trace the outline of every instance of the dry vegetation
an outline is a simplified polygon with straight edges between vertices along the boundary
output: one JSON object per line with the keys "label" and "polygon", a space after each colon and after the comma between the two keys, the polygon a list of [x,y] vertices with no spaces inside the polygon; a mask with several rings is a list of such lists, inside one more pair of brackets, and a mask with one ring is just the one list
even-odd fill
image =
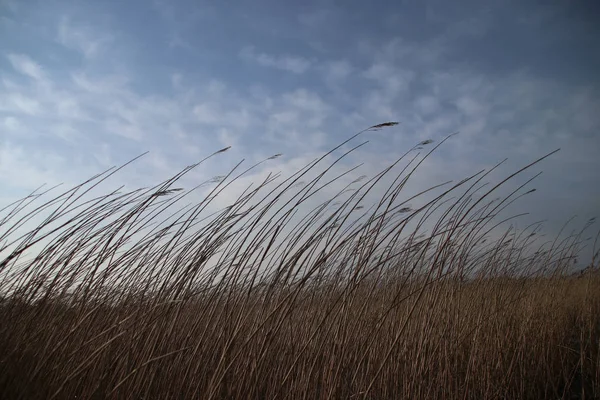
{"label": "dry vegetation", "polygon": [[[523,169],[490,187],[484,183],[489,171],[482,171],[460,182],[436,188],[439,192],[417,208],[407,206],[424,195],[404,196],[403,189],[423,158],[412,158],[415,151],[431,143],[427,140],[403,156],[406,165],[398,171],[398,163],[369,180],[360,180],[314,208],[301,211],[318,192],[334,183],[319,159],[285,181],[273,184],[274,175],[243,193],[234,203],[206,216],[209,204],[219,202],[219,193],[238,176],[236,171],[213,181],[214,189],[201,201],[174,211],[190,192],[172,186],[199,163],[154,188],[85,199],[86,192],[118,170],[111,170],[40,205],[38,192],[2,210],[0,217],[0,397],[4,399],[324,399],[485,399],[600,398],[600,278],[592,272],[578,277],[567,275],[582,244],[582,232],[545,243],[536,242],[539,225],[518,231],[508,227],[498,234],[499,215],[511,202],[530,192],[524,184],[502,199],[490,199],[497,189],[528,169]],[[364,198],[387,175],[394,181],[371,207],[363,207]],[[38,227],[18,234],[20,226],[46,212]],[[303,186],[298,184],[309,171],[325,170]]]}

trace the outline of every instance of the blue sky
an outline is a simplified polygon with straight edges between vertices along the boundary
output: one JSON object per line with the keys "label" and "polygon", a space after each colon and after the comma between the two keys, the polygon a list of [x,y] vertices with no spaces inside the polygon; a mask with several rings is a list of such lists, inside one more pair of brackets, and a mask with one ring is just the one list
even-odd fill
{"label": "blue sky", "polygon": [[280,152],[283,156],[248,176],[248,182],[271,169],[287,175],[363,128],[386,121],[400,121],[399,127],[367,135],[370,143],[348,159],[348,164],[365,163],[359,174],[373,175],[417,142],[427,139],[437,140],[458,131],[421,169],[414,190],[450,179],[459,179],[508,157],[505,174],[557,148],[563,149],[534,171],[545,170],[534,186],[539,190],[521,203],[522,211],[531,211],[533,220],[548,219],[547,229],[554,231],[575,213],[581,225],[600,211],[600,97],[599,6],[597,2],[473,1],[238,1],[216,2],[190,1],[68,1],[0,0],[0,199],[3,203],[22,196],[44,183],[72,185],[111,166],[123,163],[147,150],[149,154],[115,178],[132,188],[157,182],[226,145],[233,148],[189,179],[221,175],[243,158],[250,163]]}

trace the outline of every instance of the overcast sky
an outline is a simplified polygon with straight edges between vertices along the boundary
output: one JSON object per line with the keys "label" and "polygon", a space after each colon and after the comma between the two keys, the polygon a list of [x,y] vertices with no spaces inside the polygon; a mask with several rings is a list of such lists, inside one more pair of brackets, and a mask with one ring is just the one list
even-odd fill
{"label": "overcast sky", "polygon": [[3,204],[45,183],[72,185],[111,166],[123,163],[147,150],[151,152],[117,178],[134,187],[155,183],[222,147],[232,146],[231,150],[197,172],[207,177],[222,174],[244,157],[249,163],[280,152],[284,155],[263,168],[290,173],[363,128],[386,121],[400,121],[399,126],[364,137],[371,142],[347,162],[364,162],[363,172],[370,176],[421,140],[439,140],[451,133],[459,132],[424,164],[418,179],[425,187],[449,179],[457,179],[509,157],[503,173],[508,173],[557,148],[562,149],[532,172],[545,171],[533,186],[539,189],[520,205],[534,220],[547,219],[550,232],[577,213],[580,227],[589,218],[600,213],[600,46],[600,7],[597,1],[387,1],[181,1],[177,0],[107,1],[0,0],[0,198]]}

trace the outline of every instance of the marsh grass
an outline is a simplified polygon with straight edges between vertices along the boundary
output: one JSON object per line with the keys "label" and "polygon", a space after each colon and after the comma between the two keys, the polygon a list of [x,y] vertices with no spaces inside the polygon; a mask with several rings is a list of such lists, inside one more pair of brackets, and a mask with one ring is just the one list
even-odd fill
{"label": "marsh grass", "polygon": [[[512,202],[529,193],[528,181],[499,200],[490,197],[541,158],[490,187],[485,184],[490,171],[481,171],[460,182],[435,187],[415,195],[404,195],[403,189],[424,158],[411,156],[432,141],[424,141],[400,158],[397,163],[371,179],[359,179],[326,201],[313,203],[322,188],[335,186],[341,176],[328,177],[331,166],[322,167],[325,156],[277,184],[272,175],[216,212],[209,212],[223,190],[242,175],[235,169],[209,182],[215,185],[201,201],[179,207],[191,192],[173,186],[187,173],[206,160],[188,167],[171,179],[153,188],[111,193],[90,199],[84,196],[117,170],[110,170],[38,206],[45,193],[36,193],[2,210],[0,221],[0,397],[8,399],[178,399],[187,398],[210,399],[399,399],[403,398],[488,399],[594,398],[600,397],[600,278],[592,271],[577,277],[568,274],[582,245],[584,231],[542,244],[536,241],[537,223],[520,232],[500,223],[513,217],[498,217]],[[47,211],[38,226],[20,234],[19,228]],[[389,175],[394,179],[381,191],[376,185]],[[300,185],[309,172],[321,169],[317,176]],[[374,204],[364,204],[371,193],[380,194]],[[326,154],[331,156],[363,131]],[[375,130],[395,125],[386,122],[368,129]],[[410,205],[435,192],[417,206]]]}

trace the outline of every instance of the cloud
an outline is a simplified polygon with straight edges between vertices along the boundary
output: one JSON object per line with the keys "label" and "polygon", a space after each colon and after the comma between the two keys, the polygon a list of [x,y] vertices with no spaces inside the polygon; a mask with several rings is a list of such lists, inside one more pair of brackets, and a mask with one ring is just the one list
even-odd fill
{"label": "cloud", "polygon": [[57,41],[64,46],[82,53],[86,59],[90,59],[101,56],[104,51],[114,40],[112,35],[104,32],[99,33],[88,27],[83,25],[74,24],[69,17],[63,16],[58,24]]}
{"label": "cloud", "polygon": [[167,41],[169,47],[172,48],[180,48],[185,50],[192,51],[195,47],[192,45],[186,40],[182,38],[180,33],[176,32],[172,32],[169,36],[168,40]]}
{"label": "cloud", "polygon": [[429,116],[437,112],[440,106],[439,101],[436,97],[429,95],[420,95],[415,101],[415,106],[418,112],[423,116]]}
{"label": "cloud", "polygon": [[221,120],[221,116],[218,112],[214,104],[208,103],[202,103],[195,106],[193,110],[194,115],[196,119],[199,123],[211,125],[218,124]]}
{"label": "cloud", "polygon": [[22,74],[26,75],[36,80],[40,80],[44,79],[44,73],[40,66],[36,63],[29,57],[25,55],[21,54],[14,54],[12,53],[7,55],[9,61],[15,70]]}
{"label": "cloud", "polygon": [[322,132],[331,126],[327,123],[337,112],[334,106],[325,102],[319,94],[304,88],[282,93],[276,100],[274,107],[266,116],[266,140],[272,148],[285,148],[286,151],[290,150],[297,154],[301,152],[313,151],[320,148],[327,143]]}
{"label": "cloud", "polygon": [[2,121],[2,125],[5,130],[9,132],[15,132],[19,130],[20,124],[18,120],[18,119],[8,116],[10,117],[4,117]]}
{"label": "cloud", "polygon": [[331,84],[336,84],[341,82],[345,80],[353,73],[355,69],[349,61],[345,60],[337,60],[333,61],[328,61],[322,64],[320,68],[323,72],[325,81]]}
{"label": "cloud", "polygon": [[386,63],[375,63],[369,67],[369,69],[364,72],[364,76],[369,79],[376,81],[386,93],[393,97],[397,96],[402,92],[407,91],[412,80],[415,78],[416,72],[411,70],[403,70],[397,66]]}
{"label": "cloud", "polygon": [[256,63],[262,66],[278,69],[298,74],[304,74],[311,66],[311,61],[305,58],[291,55],[284,55],[276,56],[263,53],[257,52],[253,46],[246,46],[241,50],[239,54],[241,58],[247,61]]}
{"label": "cloud", "polygon": [[[79,174],[75,172],[73,163],[69,166],[74,160],[69,160],[57,152],[47,149],[44,151],[41,149],[35,150],[19,145],[12,141],[2,141],[0,144],[0,171],[1,181],[5,190],[10,193],[17,189],[32,190],[43,185],[53,186],[61,183],[74,184],[80,179]],[[62,171],[61,175],[56,174],[57,171]],[[14,171],[18,171],[17,175]]]}
{"label": "cloud", "polygon": [[40,102],[35,99],[19,93],[9,93],[4,96],[0,97],[0,109],[6,112],[15,111],[30,116],[36,116],[40,115],[42,108]]}

